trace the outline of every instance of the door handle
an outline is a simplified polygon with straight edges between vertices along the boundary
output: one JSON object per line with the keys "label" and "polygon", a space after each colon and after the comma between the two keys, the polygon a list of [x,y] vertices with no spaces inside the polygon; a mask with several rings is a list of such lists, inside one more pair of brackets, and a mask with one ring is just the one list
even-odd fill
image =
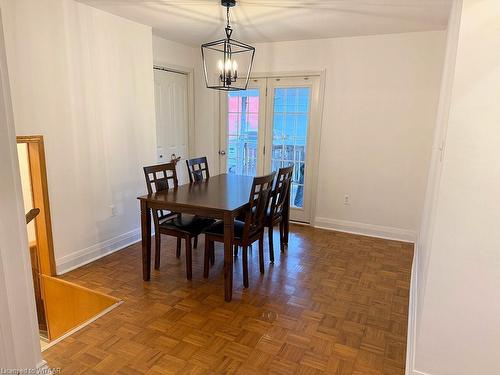
{"label": "door handle", "polygon": [[219,152],[219,155],[225,155],[226,153],[226,151],[224,150],[219,150],[218,154]]}

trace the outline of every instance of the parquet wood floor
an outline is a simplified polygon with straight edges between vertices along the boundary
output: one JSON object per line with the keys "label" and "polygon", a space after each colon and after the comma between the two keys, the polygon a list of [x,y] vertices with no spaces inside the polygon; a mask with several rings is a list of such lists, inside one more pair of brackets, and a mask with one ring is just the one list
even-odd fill
{"label": "parquet wood floor", "polygon": [[186,281],[184,258],[176,259],[174,239],[163,241],[162,263],[160,271],[153,271],[150,283],[142,281],[140,243],[132,246],[64,275],[64,279],[125,300],[123,304],[87,327],[44,352],[44,356],[50,367],[60,367],[63,374],[370,374],[404,374],[410,277],[413,248],[410,244],[291,225],[289,250],[284,255],[277,251],[274,267],[266,260],[266,274],[260,276],[256,246],[249,254],[250,289],[243,290],[240,257],[235,265],[233,302],[227,303],[223,300],[222,247],[216,247],[216,263],[211,271],[209,280],[203,280],[203,239],[193,254],[193,281]]}

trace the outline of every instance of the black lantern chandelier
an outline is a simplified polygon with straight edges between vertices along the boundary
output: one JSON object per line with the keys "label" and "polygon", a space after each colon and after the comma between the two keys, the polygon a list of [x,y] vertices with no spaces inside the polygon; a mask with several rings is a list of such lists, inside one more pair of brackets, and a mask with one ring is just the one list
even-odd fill
{"label": "black lantern chandelier", "polygon": [[227,22],[225,30],[226,38],[219,40],[203,44],[201,48],[205,79],[207,88],[219,90],[230,91],[245,90],[247,87],[253,63],[255,48],[247,44],[238,41],[231,38],[233,30],[230,25],[230,8],[236,5],[236,0],[221,0],[221,5],[227,8]]}

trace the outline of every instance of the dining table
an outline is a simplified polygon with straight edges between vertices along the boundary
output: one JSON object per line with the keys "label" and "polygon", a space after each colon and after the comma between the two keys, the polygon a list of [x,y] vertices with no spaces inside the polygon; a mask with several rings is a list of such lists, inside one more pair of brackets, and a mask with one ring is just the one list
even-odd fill
{"label": "dining table", "polygon": [[[140,205],[142,244],[142,257],[143,281],[149,281],[151,276],[151,210],[166,210],[178,213],[191,214],[214,219],[222,220],[224,224],[224,295],[225,301],[230,302],[232,298],[233,280],[233,261],[232,240],[234,233],[234,221],[244,211],[248,204],[253,181],[253,177],[233,174],[219,174],[202,181],[185,184],[171,189],[138,197]],[[284,243],[288,243],[289,204],[284,211]]]}

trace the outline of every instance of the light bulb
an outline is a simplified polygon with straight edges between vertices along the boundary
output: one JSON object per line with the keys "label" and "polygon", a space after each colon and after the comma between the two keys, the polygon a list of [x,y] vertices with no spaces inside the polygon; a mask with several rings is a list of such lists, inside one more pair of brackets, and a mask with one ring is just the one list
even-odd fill
{"label": "light bulb", "polygon": [[227,59],[225,65],[225,69],[228,73],[231,69],[232,65],[231,59]]}
{"label": "light bulb", "polygon": [[223,70],[224,66],[222,60],[219,59],[218,62],[218,69],[221,73]]}
{"label": "light bulb", "polygon": [[236,60],[233,60],[232,64],[232,68],[233,72],[236,72],[238,68],[238,64],[237,64]]}

